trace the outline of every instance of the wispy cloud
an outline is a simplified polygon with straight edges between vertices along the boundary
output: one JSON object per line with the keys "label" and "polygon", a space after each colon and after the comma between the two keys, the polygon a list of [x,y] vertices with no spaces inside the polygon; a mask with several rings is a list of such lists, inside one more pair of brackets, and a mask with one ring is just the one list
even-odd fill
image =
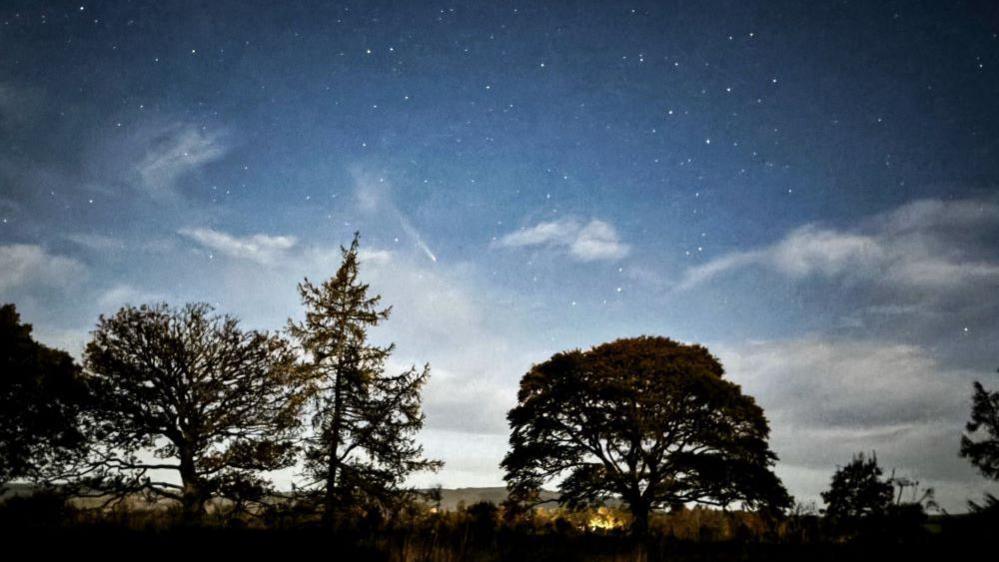
{"label": "wispy cloud", "polygon": [[157,293],[144,290],[138,288],[127,284],[117,284],[103,292],[97,299],[97,305],[104,311],[112,311],[124,305],[139,305],[163,300],[163,296]]}
{"label": "wispy cloud", "polygon": [[392,196],[390,184],[382,177],[377,177],[354,167],[352,173],[355,183],[355,195],[362,212],[369,213],[382,212],[397,222],[408,238],[433,262],[437,262],[437,257],[426,242],[422,234],[413,224],[408,215],[398,208]]}
{"label": "wispy cloud", "polygon": [[92,233],[74,233],[65,235],[66,239],[78,245],[93,251],[105,252],[123,250],[126,246],[125,242],[121,239],[104,235]]}
{"label": "wispy cloud", "polygon": [[77,281],[88,272],[84,264],[73,258],[50,254],[42,246],[26,244],[14,244],[12,245],[0,245],[0,291],[7,291],[19,288],[37,286],[60,287],[69,285]]}
{"label": "wispy cloud", "polygon": [[208,249],[233,258],[253,261],[263,265],[271,265],[286,255],[298,243],[294,236],[273,236],[261,234],[239,237],[220,231],[207,228],[186,228],[180,230],[179,234],[191,239]]}
{"label": "wispy cloud", "polygon": [[993,256],[979,255],[977,247],[968,244],[966,235],[971,230],[999,227],[999,205],[992,201],[968,200],[954,201],[924,200],[911,203],[890,212],[872,217],[853,229],[824,228],[813,224],[797,228],[771,246],[728,254],[687,270],[678,284],[678,289],[687,290],[733,271],[752,266],[764,267],[796,279],[808,277],[843,278],[911,288],[945,289],[958,287],[975,280],[999,280],[999,264]]}
{"label": "wispy cloud", "polygon": [[135,167],[142,185],[153,197],[166,197],[174,194],[177,182],[186,175],[201,167],[222,157],[227,151],[220,134],[191,124],[177,123],[145,133],[141,141],[147,146],[145,153]]}
{"label": "wispy cloud", "polygon": [[604,260],[618,260],[628,255],[630,247],[622,241],[613,225],[600,219],[592,219],[588,222],[584,223],[576,219],[569,218],[555,221],[542,222],[530,227],[506,234],[494,243],[495,247],[508,248],[531,247],[537,246],[557,249],[565,252],[574,259],[584,262]]}

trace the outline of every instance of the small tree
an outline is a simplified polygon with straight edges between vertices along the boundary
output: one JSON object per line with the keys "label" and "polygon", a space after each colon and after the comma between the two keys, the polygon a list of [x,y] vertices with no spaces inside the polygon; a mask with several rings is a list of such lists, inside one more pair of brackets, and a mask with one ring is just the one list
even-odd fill
{"label": "small tree", "polygon": [[214,495],[259,494],[268,483],[257,472],[284,468],[294,463],[294,440],[302,399],[292,352],[282,339],[265,333],[241,330],[233,317],[212,315],[212,308],[206,304],[189,304],[177,310],[164,305],[121,308],[113,317],[101,317],[85,352],[88,378],[95,394],[91,420],[96,445],[84,469],[91,485],[117,499],[138,491],[181,502],[186,521],[195,521],[203,515],[205,502]]}
{"label": "small tree", "polygon": [[885,515],[892,504],[894,493],[892,481],[882,478],[883,472],[877,461],[876,454],[866,458],[863,453],[858,453],[849,464],[837,469],[832,478],[830,489],[820,494],[827,505],[826,514],[836,524],[850,526],[869,518]]}
{"label": "small tree", "polygon": [[560,353],[531,369],[521,380],[517,406],[509,412],[511,449],[502,462],[511,495],[524,501],[537,501],[542,484],[562,475],[560,502],[571,507],[581,506],[614,494],[624,500],[633,514],[633,530],[640,535],[647,531],[650,510],[692,502],[722,506],[738,503],[782,509],[789,504],[789,497],[771,468],[777,458],[767,445],[769,426],[761,408],[735,384],[723,378],[723,367],[704,347],[681,344],[660,336],[618,340],[589,350]]}
{"label": "small tree", "polygon": [[318,286],[306,279],[298,287],[306,311],[304,322],[289,321],[289,332],[297,339],[306,355],[305,369],[310,380],[312,432],[305,438],[304,473],[309,479],[304,488],[320,488],[322,495],[324,521],[329,524],[339,507],[362,499],[383,502],[393,498],[406,477],[415,471],[440,469],[441,461],[424,459],[422,447],[413,439],[425,420],[420,405],[420,391],[429,379],[429,366],[412,367],[396,375],[386,374],[384,364],[395,346],[377,346],[368,342],[367,331],[389,317],[390,308],[379,308],[380,296],[368,296],[369,287],[358,279],[359,238],[356,234],[350,248],[341,248],[343,260],[335,275]]}
{"label": "small tree", "polygon": [[87,390],[79,368],[67,352],[50,348],[35,341],[31,336],[32,326],[21,323],[14,304],[0,306],[0,485],[15,479],[42,481],[54,476],[70,458],[80,452],[85,443],[85,437],[80,428],[80,413],[86,402]]}

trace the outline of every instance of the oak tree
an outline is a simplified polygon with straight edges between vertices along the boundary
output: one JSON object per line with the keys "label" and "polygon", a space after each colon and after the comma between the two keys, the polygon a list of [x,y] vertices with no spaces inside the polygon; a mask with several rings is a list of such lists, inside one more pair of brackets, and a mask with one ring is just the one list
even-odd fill
{"label": "oak tree", "polygon": [[235,317],[215,314],[208,304],[190,304],[177,309],[162,305],[123,308],[111,317],[101,316],[85,352],[87,375],[94,397],[91,422],[95,445],[83,470],[91,487],[116,499],[141,491],[155,498],[167,498],[181,502],[185,519],[193,522],[203,515],[206,501],[213,496],[262,494],[269,483],[258,473],[291,466],[295,459],[295,440],[303,398],[292,349],[282,338],[267,333],[241,330]]}
{"label": "oak tree", "polygon": [[722,365],[702,346],[682,344],[663,337],[637,337],[600,345],[589,350],[561,352],[530,370],[521,380],[517,406],[509,412],[511,449],[502,462],[511,496],[524,502],[536,499],[543,484],[559,477],[560,503],[573,507],[616,496],[625,502],[633,515],[633,530],[640,535],[647,530],[650,510],[693,502],[721,506],[737,503],[780,509],[789,504],[789,496],[771,468],[777,458],[768,445],[769,426],[761,408],[734,383],[725,379]]}
{"label": "oak tree", "polygon": [[78,366],[68,353],[42,345],[33,339],[31,325],[22,323],[14,305],[7,304],[0,307],[0,485],[15,478],[43,482],[56,476],[66,462],[80,452],[87,441],[80,425],[81,413],[87,402],[87,389]]}

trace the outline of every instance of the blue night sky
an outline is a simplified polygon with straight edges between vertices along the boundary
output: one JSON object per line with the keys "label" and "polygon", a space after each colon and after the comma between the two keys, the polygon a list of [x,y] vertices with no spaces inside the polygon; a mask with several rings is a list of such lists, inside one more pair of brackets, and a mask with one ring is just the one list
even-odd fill
{"label": "blue night sky", "polygon": [[506,449],[506,422],[520,374],[557,351],[639,334],[657,334],[707,345],[768,412],[781,477],[799,500],[816,499],[834,470],[858,451],[875,449],[882,464],[936,487],[941,505],[959,510],[987,484],[957,452],[974,379],[997,387],[999,290],[999,9],[987,2],[687,2],[390,3],[116,2],[5,2],[0,5],[0,301],[14,302],[42,341],[79,354],[97,317],[127,303],[208,301],[254,328],[279,329],[301,313],[295,286],[300,279],[330,276],[354,230],[362,234],[362,274],[395,310],[374,338],[398,343],[392,367],[431,362],[423,443],[447,468],[413,481],[450,487],[502,485],[498,463]]}

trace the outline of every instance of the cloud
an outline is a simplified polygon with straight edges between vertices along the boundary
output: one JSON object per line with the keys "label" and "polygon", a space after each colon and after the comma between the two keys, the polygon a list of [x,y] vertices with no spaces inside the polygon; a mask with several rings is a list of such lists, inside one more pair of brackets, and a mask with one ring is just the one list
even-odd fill
{"label": "cloud", "polygon": [[208,249],[233,258],[253,261],[262,265],[271,265],[286,255],[298,243],[294,236],[272,236],[261,234],[239,237],[223,232],[207,228],[186,228],[179,230],[180,234],[193,240]]}
{"label": "cloud", "polygon": [[[806,338],[793,340],[760,342],[718,349],[730,377],[758,400],[772,424],[772,445],[781,459],[782,471],[796,475],[824,470],[823,478],[813,477],[797,485],[795,492],[814,499],[826,487],[834,466],[845,464],[855,452],[876,450],[883,465],[922,480],[924,485],[956,485],[975,487],[976,478],[970,465],[956,455],[960,436],[970,405],[971,381],[983,374],[941,363],[927,348],[884,341]],[[947,508],[961,509],[964,495],[953,495]]]}
{"label": "cloud", "polygon": [[0,245],[0,291],[8,291],[27,286],[31,287],[39,285],[51,287],[64,287],[77,281],[88,273],[84,264],[73,258],[49,254],[42,246],[26,244],[13,244],[11,245]]}
{"label": "cloud", "polygon": [[220,134],[190,124],[176,123],[168,126],[144,132],[142,137],[137,141],[146,146],[146,151],[136,166],[136,170],[142,185],[152,196],[161,198],[175,194],[176,183],[183,177],[207,164],[220,158],[228,151],[222,142]]}
{"label": "cloud", "polygon": [[124,241],[118,238],[99,234],[89,233],[76,233],[65,235],[66,239],[78,245],[93,251],[104,252],[120,251],[125,249],[126,245]]}
{"label": "cloud", "polygon": [[733,271],[754,266],[770,269],[793,279],[814,277],[885,285],[905,289],[947,290],[960,288],[975,282],[999,282],[999,263],[981,240],[987,237],[982,233],[999,229],[999,204],[993,201],[972,199],[955,201],[923,200],[909,203],[890,212],[875,216],[850,229],[825,228],[812,224],[797,228],[771,246],[728,254],[687,270],[677,285],[678,290],[687,290]]}
{"label": "cloud", "polygon": [[628,255],[630,247],[622,242],[613,224],[595,218],[584,224],[572,218],[539,223],[535,226],[508,233],[493,244],[497,248],[516,248],[538,246],[559,249],[578,261],[587,262],[605,260],[611,261],[620,259]]}
{"label": "cloud", "polygon": [[126,305],[131,305],[135,306],[162,301],[163,299],[162,295],[148,291],[143,290],[126,284],[117,284],[99,295],[96,302],[101,311],[110,312]]}
{"label": "cloud", "polygon": [[351,172],[355,182],[355,194],[360,210],[367,214],[384,213],[397,222],[403,231],[425,256],[433,262],[437,262],[437,256],[429,247],[420,231],[415,227],[407,215],[398,208],[392,196],[392,186],[382,177],[376,177],[358,168],[353,168]]}

